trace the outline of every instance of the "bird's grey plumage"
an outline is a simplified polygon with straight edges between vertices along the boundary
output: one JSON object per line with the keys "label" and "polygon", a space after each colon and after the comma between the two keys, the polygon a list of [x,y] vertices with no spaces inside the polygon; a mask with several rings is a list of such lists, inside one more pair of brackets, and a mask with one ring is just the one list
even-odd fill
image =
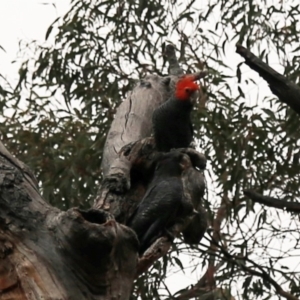
{"label": "bird's grey plumage", "polygon": [[179,220],[192,213],[193,209],[192,204],[185,201],[183,186],[181,178],[182,168],[180,164],[182,158],[182,154],[174,153],[171,152],[162,156],[163,158],[157,164],[153,180],[146,192],[144,197],[138,206],[135,212],[128,223],[128,224],[136,233],[140,242],[140,253],[142,253],[158,238],[162,235]]}

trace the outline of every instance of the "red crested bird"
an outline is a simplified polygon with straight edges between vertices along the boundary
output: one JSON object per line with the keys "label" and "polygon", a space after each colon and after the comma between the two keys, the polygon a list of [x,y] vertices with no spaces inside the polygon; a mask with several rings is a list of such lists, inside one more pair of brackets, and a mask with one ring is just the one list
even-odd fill
{"label": "red crested bird", "polygon": [[201,88],[194,82],[197,78],[192,75],[186,75],[178,80],[176,84],[173,96],[161,105],[153,112],[152,121],[153,125],[154,137],[158,151],[168,152],[173,148],[185,148],[189,146],[193,139],[193,129],[190,116],[193,106],[193,94]]}

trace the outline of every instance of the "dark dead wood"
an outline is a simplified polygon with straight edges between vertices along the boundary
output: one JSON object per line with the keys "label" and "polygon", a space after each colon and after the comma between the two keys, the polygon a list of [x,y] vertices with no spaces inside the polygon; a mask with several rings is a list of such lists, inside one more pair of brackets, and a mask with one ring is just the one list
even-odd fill
{"label": "dark dead wood", "polygon": [[164,50],[164,54],[169,64],[169,74],[172,75],[180,76],[180,75],[184,74],[183,70],[180,66],[177,58],[175,50],[175,46],[171,44],[167,44]]}
{"label": "dark dead wood", "polygon": [[290,202],[278,199],[273,197],[265,196],[254,191],[250,190],[244,190],[244,192],[245,196],[249,197],[252,201],[263,204],[267,206],[277,208],[291,212],[295,212],[299,213],[300,211],[300,203],[294,202]]}
{"label": "dark dead wood", "polygon": [[94,210],[82,211],[75,208],[64,212],[50,206],[42,198],[38,190],[33,176],[26,166],[11,155],[0,142],[0,299],[47,299],[59,299],[63,300],[72,299],[129,299],[132,283],[135,275],[137,259],[138,242],[134,233],[125,226],[118,224],[108,212]]}
{"label": "dark dead wood", "polygon": [[139,258],[137,267],[136,276],[137,277],[148,270],[153,264],[155,261],[167,254],[171,246],[172,241],[166,237],[162,237],[155,241],[155,242],[143,255],[141,258]]}
{"label": "dark dead wood", "polygon": [[272,92],[283,102],[290,106],[296,113],[300,114],[300,87],[286,78],[286,77],[282,75],[273,69],[269,66],[247,49],[237,43],[236,48],[236,52],[242,56],[245,60],[245,62],[248,66],[259,74],[263,79],[267,81]]}

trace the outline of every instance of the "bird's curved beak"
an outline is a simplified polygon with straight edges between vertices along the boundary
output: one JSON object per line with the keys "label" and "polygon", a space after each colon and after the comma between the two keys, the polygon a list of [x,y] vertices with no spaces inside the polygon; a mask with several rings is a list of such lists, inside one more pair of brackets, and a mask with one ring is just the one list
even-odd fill
{"label": "bird's curved beak", "polygon": [[197,73],[192,74],[193,78],[193,81],[195,81],[205,77],[207,74],[208,76],[208,72],[209,71],[205,70]]}

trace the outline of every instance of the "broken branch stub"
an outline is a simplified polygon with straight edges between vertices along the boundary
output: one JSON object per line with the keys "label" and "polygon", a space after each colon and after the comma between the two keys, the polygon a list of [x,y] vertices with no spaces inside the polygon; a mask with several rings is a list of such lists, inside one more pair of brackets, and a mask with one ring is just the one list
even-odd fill
{"label": "broken branch stub", "polygon": [[146,191],[147,186],[151,179],[152,170],[155,158],[155,154],[154,150],[155,146],[153,138],[147,138],[128,144],[121,149],[120,156],[122,161],[126,161],[126,164],[130,167],[127,172],[127,179],[131,182],[130,189],[125,189],[121,192],[116,192],[115,187],[111,187],[111,184],[115,185],[115,183],[105,178],[104,179],[98,193],[94,206],[97,209],[103,209],[112,213],[118,222],[125,224],[144,195]]}
{"label": "broken branch stub", "polygon": [[176,55],[175,46],[171,44],[167,44],[164,50],[164,55],[167,59],[169,64],[169,74],[172,75],[179,76],[184,74],[183,70],[180,66]]}

